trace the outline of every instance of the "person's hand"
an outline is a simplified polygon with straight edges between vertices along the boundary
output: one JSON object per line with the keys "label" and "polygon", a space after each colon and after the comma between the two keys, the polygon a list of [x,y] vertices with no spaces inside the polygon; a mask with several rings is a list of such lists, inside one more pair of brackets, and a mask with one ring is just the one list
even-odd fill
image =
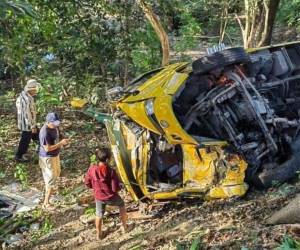
{"label": "person's hand", "polygon": [[36,128],[32,128],[31,131],[33,134],[37,133],[37,128],[35,127]]}
{"label": "person's hand", "polygon": [[60,141],[61,145],[63,145],[64,146],[69,144],[69,139],[63,139]]}

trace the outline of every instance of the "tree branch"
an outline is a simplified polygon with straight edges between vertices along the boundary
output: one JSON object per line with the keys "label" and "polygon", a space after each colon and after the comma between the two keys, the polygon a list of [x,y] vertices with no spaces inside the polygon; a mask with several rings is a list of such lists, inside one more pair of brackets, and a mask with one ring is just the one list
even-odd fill
{"label": "tree branch", "polygon": [[155,14],[150,6],[143,0],[137,0],[137,2],[142,9],[146,17],[151,24],[156,33],[159,38],[161,44],[163,56],[162,61],[162,66],[169,64],[169,51],[170,49],[169,44],[169,40],[168,36],[163,27],[157,16]]}

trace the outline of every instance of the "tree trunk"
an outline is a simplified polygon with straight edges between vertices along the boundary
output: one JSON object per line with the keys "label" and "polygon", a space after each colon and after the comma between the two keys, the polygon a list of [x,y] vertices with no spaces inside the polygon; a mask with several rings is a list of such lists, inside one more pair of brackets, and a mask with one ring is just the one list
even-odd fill
{"label": "tree trunk", "polygon": [[130,53],[131,49],[129,44],[130,26],[129,18],[130,12],[128,12],[129,7],[128,6],[128,2],[125,0],[125,6],[126,10],[125,12],[124,29],[125,45],[125,55],[124,60],[125,58],[123,77],[123,85],[126,86],[127,86],[129,79],[129,69]]}
{"label": "tree trunk", "polygon": [[273,29],[277,11],[279,6],[280,0],[268,0],[270,1],[264,0],[264,3],[266,11],[265,24],[263,33],[260,41],[258,45],[259,46],[266,46],[271,44],[272,34]]}
{"label": "tree trunk", "polygon": [[245,12],[245,20],[244,25],[240,19],[237,19],[239,23],[242,33],[244,45],[245,48],[254,47],[258,47],[263,46],[270,45],[272,37],[272,33],[276,15],[280,1],[281,0],[244,0]]}
{"label": "tree trunk", "polygon": [[169,49],[170,51],[169,45],[169,41],[168,36],[163,27],[159,19],[150,6],[143,0],[137,0],[137,2],[142,9],[146,17],[151,24],[156,33],[159,38],[161,44],[162,52],[162,66],[169,64]]}
{"label": "tree trunk", "polygon": [[220,34],[219,43],[222,43],[225,37],[226,30],[228,21],[228,16],[229,2],[227,1],[223,1],[222,4],[222,10],[220,26]]}

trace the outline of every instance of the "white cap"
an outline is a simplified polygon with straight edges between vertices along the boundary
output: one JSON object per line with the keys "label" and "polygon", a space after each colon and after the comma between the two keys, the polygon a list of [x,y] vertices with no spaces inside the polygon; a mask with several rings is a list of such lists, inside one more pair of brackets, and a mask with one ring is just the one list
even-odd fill
{"label": "white cap", "polygon": [[31,80],[28,80],[24,89],[26,92],[31,91],[29,90],[34,90],[38,91],[38,89],[40,85],[41,84],[36,81],[38,80],[33,79],[29,79]]}

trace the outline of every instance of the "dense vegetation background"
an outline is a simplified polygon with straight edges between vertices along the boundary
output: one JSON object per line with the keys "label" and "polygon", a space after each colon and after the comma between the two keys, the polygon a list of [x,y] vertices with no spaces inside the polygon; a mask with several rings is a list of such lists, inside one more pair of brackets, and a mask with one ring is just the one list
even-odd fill
{"label": "dense vegetation background", "polygon": [[[104,109],[105,90],[113,86],[128,84],[131,79],[144,72],[177,61],[190,61],[211,46],[223,42],[228,46],[238,46],[251,47],[300,40],[300,0],[93,0],[0,0],[0,187],[16,181],[26,191],[30,186],[43,191],[43,181],[34,145],[30,148],[32,163],[24,164],[14,162],[15,151],[19,141],[19,132],[16,127],[15,99],[29,78],[36,78],[42,85],[37,97],[38,117],[39,122],[43,122],[46,112],[53,110],[63,113],[65,135],[73,138],[70,147],[62,151],[62,176],[60,194],[63,198],[57,209],[51,212],[38,208],[31,213],[22,214],[6,222],[0,219],[0,242],[7,239],[18,229],[14,223],[17,218],[20,228],[29,227],[32,218],[40,224],[38,229],[25,234],[21,231],[24,247],[18,247],[14,249],[100,249],[99,242],[95,242],[94,225],[86,226],[77,219],[82,216],[94,214],[94,207],[78,207],[78,196],[90,193],[82,185],[82,176],[94,158],[92,154],[95,148],[108,141],[103,128],[87,117],[82,118],[79,112],[68,109],[69,100],[75,96],[86,98],[96,106]],[[162,208],[160,214],[162,218],[140,223],[136,228],[133,235],[120,235],[120,231],[116,230],[118,221],[116,216],[109,217],[105,222],[113,231],[102,244],[102,249],[118,249],[120,245],[125,249],[171,249],[196,249],[200,244],[205,249],[273,249],[280,245],[279,249],[296,249],[300,243],[291,238],[300,235],[299,227],[275,226],[267,226],[263,222],[272,212],[286,204],[295,193],[299,193],[300,183],[300,174],[297,184],[284,184],[263,192],[251,190],[245,199],[188,204],[175,202]],[[135,210],[137,204],[131,204]]]}
{"label": "dense vegetation background", "polygon": [[[127,84],[129,80],[143,72],[161,66],[162,50],[160,40],[142,5],[146,5],[159,22],[167,35],[170,44],[171,62],[175,60],[192,60],[185,52],[189,50],[203,50],[207,47],[221,41],[230,46],[243,45],[247,47],[260,45],[258,34],[264,34],[264,27],[253,32],[249,28],[258,26],[265,22],[268,27],[273,25],[268,22],[267,14],[273,11],[274,22],[273,34],[283,26],[285,33],[289,32],[295,34],[290,37],[279,36],[284,40],[296,39],[297,30],[300,31],[300,0],[249,0],[241,1],[223,0],[219,1],[211,0],[149,0],[145,1],[125,0],[98,0],[94,1],[76,0],[38,0],[18,1],[0,0],[0,78],[3,83],[0,86],[0,91],[15,90],[21,88],[27,77],[37,77],[42,84],[42,89],[39,101],[51,105],[58,104],[72,96],[78,96],[88,98],[96,104],[103,96],[106,88],[111,86]],[[248,36],[246,30],[249,25]]]}

